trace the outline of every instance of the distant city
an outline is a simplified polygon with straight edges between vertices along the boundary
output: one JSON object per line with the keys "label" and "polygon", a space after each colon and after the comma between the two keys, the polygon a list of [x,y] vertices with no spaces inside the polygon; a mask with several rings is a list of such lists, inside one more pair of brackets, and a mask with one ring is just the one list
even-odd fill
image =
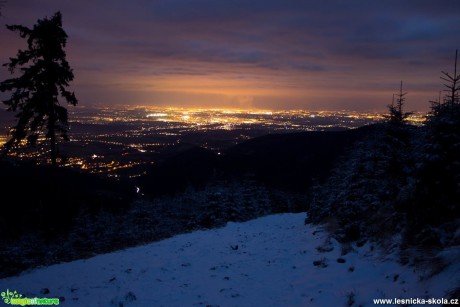
{"label": "distant city", "polygon": [[[383,114],[340,111],[306,111],[302,110],[282,111],[222,109],[194,109],[138,107],[112,107],[90,108],[83,107],[69,108],[70,128],[69,132],[70,142],[60,144],[60,154],[64,157],[61,166],[79,169],[93,173],[98,173],[117,178],[125,177],[134,178],[145,174],[147,166],[161,161],[163,153],[174,146],[176,150],[182,147],[199,146],[209,149],[219,154],[227,148],[248,139],[268,134],[308,131],[319,131],[352,129],[384,120]],[[47,163],[48,156],[45,147],[36,146],[36,148],[16,150],[9,155],[21,160],[33,160],[39,164]],[[9,127],[14,124],[14,114],[1,110],[0,115],[1,130],[0,144],[5,143],[8,138],[7,133]],[[421,124],[424,120],[424,114],[416,114],[409,119],[413,124]]]}

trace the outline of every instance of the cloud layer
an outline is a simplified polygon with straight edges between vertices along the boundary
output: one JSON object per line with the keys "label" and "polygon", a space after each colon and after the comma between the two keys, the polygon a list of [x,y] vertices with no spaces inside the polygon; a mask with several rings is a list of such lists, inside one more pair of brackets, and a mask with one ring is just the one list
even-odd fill
{"label": "cloud layer", "polygon": [[[96,103],[190,106],[330,109],[383,110],[403,79],[408,93],[408,108],[415,110],[427,110],[429,99],[435,98],[442,87],[439,78],[440,70],[451,70],[460,31],[460,2],[455,0],[427,1],[423,0],[397,1],[350,1],[328,0],[322,1],[244,0],[176,0],[100,1],[16,0],[7,2],[2,9],[1,23],[32,25],[38,19],[60,10],[63,14],[64,27],[69,36],[67,51],[69,61],[77,76],[73,87],[82,104],[88,105]],[[0,61],[5,62],[25,43],[3,27],[0,31]],[[1,79],[6,78],[6,70],[1,70]]]}

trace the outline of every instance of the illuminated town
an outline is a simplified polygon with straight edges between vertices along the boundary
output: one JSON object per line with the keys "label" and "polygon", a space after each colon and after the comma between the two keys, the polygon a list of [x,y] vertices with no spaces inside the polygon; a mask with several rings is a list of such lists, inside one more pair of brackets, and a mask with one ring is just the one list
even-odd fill
{"label": "illuminated town", "polygon": [[[200,146],[219,153],[229,147],[248,139],[267,134],[307,131],[319,131],[352,129],[384,120],[383,114],[342,111],[308,111],[300,110],[282,111],[260,110],[162,108],[142,107],[110,107],[92,108],[78,107],[69,109],[70,127],[69,132],[70,142],[60,144],[61,166],[79,169],[93,173],[105,174],[110,177],[126,177],[133,178],[145,174],[147,166],[158,162],[164,150],[173,146]],[[8,155],[23,160],[33,160],[39,164],[49,163],[49,157],[45,146],[38,146],[33,149],[22,149],[13,151]],[[8,127],[15,123],[13,115],[2,110],[2,133],[0,139],[1,144],[6,143]],[[420,114],[412,116],[409,120],[415,125],[424,122],[424,115]]]}

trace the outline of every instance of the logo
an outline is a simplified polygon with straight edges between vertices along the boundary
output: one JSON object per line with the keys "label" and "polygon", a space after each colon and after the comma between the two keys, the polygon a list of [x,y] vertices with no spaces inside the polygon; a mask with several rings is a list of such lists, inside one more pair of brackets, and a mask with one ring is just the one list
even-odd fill
{"label": "logo", "polygon": [[29,305],[59,305],[59,298],[36,298],[38,297],[32,298],[22,297],[22,294],[20,294],[16,291],[11,292],[7,288],[6,292],[1,292],[1,297],[5,304],[14,305],[26,306]]}

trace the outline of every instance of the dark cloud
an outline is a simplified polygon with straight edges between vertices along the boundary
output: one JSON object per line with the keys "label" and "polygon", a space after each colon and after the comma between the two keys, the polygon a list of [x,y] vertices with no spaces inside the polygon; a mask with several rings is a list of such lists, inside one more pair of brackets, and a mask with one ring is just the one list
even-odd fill
{"label": "dark cloud", "polygon": [[[100,101],[121,103],[121,99],[138,102],[145,99],[145,104],[167,101],[168,92],[172,102],[181,101],[227,103],[235,99],[253,97],[253,105],[272,107],[344,108],[383,109],[400,79],[405,79],[412,88],[414,109],[425,109],[428,105],[428,93],[439,88],[439,71],[451,68],[453,54],[459,43],[457,38],[460,31],[460,0],[427,1],[423,0],[396,1],[340,0],[309,1],[303,0],[172,0],[100,1],[16,0],[4,4],[2,23],[31,25],[38,19],[61,10],[64,17],[64,27],[69,35],[68,56],[76,75],[75,90],[82,93],[85,103]],[[1,62],[5,62],[21,45],[22,41],[4,29],[0,29]]]}

